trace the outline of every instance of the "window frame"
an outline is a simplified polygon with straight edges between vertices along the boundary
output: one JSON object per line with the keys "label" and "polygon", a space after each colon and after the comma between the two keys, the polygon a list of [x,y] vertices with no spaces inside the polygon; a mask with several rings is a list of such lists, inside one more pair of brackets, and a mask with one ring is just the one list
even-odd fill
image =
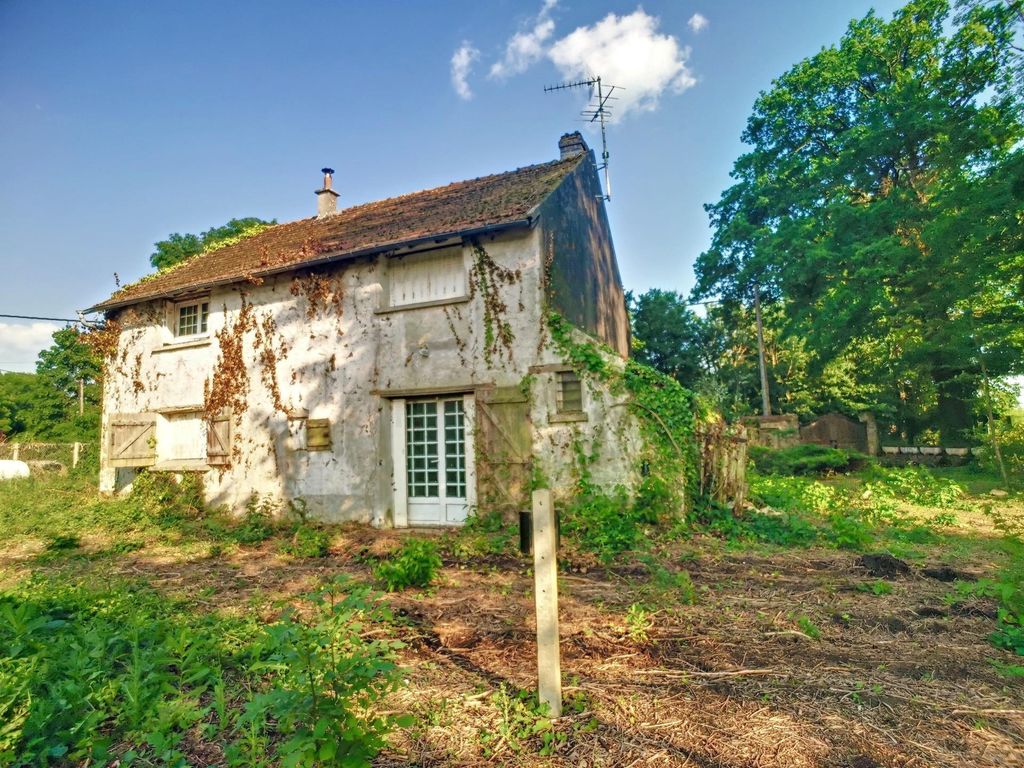
{"label": "window frame", "polygon": [[[555,372],[555,414],[562,416],[577,416],[585,414],[583,381],[573,368]],[[572,398],[574,402],[578,402],[578,407],[566,407],[565,386],[567,382],[574,384],[578,391],[578,398]]]}
{"label": "window frame", "polygon": [[[209,325],[211,301],[209,296],[203,296],[175,302],[172,306],[170,321],[171,335],[175,342],[184,342],[204,338],[210,335]],[[194,316],[196,331],[189,333],[181,333],[182,311],[193,307],[197,310]]]}

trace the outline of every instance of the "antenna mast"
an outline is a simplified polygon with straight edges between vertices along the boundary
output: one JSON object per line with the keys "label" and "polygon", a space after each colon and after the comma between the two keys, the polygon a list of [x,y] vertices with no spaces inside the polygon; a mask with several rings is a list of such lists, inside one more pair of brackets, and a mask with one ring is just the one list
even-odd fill
{"label": "antenna mast", "polygon": [[582,116],[592,123],[596,122],[600,125],[602,144],[601,164],[597,169],[604,172],[605,193],[602,197],[606,202],[611,200],[611,192],[609,172],[609,153],[607,148],[606,129],[606,122],[610,118],[612,107],[608,105],[608,101],[617,99],[611,94],[616,90],[622,90],[620,86],[610,85],[603,85],[601,76],[593,76],[585,79],[544,87],[544,92],[549,92],[586,87],[590,88],[592,96],[596,87],[596,102],[592,102],[589,108],[581,112]]}

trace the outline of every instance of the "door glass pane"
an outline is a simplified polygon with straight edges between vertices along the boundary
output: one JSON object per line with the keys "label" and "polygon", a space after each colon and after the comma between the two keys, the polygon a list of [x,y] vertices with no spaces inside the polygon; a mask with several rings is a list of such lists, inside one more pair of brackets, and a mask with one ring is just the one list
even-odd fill
{"label": "door glass pane", "polygon": [[407,493],[410,498],[434,498],[439,496],[437,422],[437,404],[434,400],[427,402],[410,402],[406,403]]}
{"label": "door glass pane", "polygon": [[446,497],[451,498],[466,498],[466,469],[464,415],[463,400],[444,401],[444,424]]}

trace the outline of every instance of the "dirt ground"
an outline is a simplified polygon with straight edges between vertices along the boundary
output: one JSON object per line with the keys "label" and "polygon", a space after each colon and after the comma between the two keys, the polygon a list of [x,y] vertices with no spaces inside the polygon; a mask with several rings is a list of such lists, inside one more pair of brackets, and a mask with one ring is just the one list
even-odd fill
{"label": "dirt ground", "polygon": [[[387,598],[399,619],[408,685],[387,700],[392,711],[416,714],[417,726],[394,733],[379,766],[551,765],[558,766],[839,767],[1024,766],[1024,683],[1001,674],[991,660],[1011,658],[988,645],[996,607],[980,599],[950,607],[951,578],[971,578],[990,569],[980,553],[969,563],[915,562],[908,573],[894,573],[855,554],[828,549],[779,550],[730,550],[715,539],[696,537],[679,550],[674,567],[688,571],[697,595],[695,605],[652,594],[642,567],[574,567],[560,577],[562,660],[566,713],[549,727],[550,756],[539,756],[546,723],[531,712],[535,667],[531,561],[512,557],[446,564],[438,586],[426,592],[400,592]],[[335,535],[329,558],[301,561],[280,556],[272,543],[212,556],[154,547],[88,566],[57,562],[51,569],[95,567],[146,580],[167,594],[187,597],[205,608],[228,613],[256,610],[271,620],[283,600],[304,593],[339,572],[369,579],[368,555],[384,553],[408,534],[345,527]],[[658,605],[630,625],[626,613],[637,602]],[[890,594],[872,592],[881,577],[888,577]],[[12,558],[25,564],[33,552],[22,550]]]}

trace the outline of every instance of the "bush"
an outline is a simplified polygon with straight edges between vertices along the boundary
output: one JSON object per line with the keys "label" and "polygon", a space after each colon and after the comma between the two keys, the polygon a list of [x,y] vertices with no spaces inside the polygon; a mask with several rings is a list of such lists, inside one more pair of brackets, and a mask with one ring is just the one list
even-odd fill
{"label": "bush", "polygon": [[423,539],[408,539],[396,555],[389,560],[379,562],[373,572],[375,577],[384,583],[388,591],[393,592],[412,586],[424,588],[432,583],[442,563],[435,542]]}
{"label": "bush", "polygon": [[131,485],[131,500],[140,506],[150,518],[161,523],[170,523],[199,517],[205,510],[205,497],[202,477],[201,473],[185,473],[178,479],[173,473],[143,471],[138,473]]}
{"label": "bush", "polygon": [[814,444],[803,444],[781,449],[774,449],[762,446],[750,446],[749,455],[757,471],[765,474],[778,475],[794,475],[823,474],[850,471],[866,459],[862,455],[847,451]]}
{"label": "bush", "polygon": [[595,553],[603,562],[610,562],[615,556],[636,546],[640,532],[638,515],[629,502],[625,489],[618,487],[612,495],[607,495],[587,486],[580,493],[565,509],[561,518],[562,533],[574,537],[581,547]]}

